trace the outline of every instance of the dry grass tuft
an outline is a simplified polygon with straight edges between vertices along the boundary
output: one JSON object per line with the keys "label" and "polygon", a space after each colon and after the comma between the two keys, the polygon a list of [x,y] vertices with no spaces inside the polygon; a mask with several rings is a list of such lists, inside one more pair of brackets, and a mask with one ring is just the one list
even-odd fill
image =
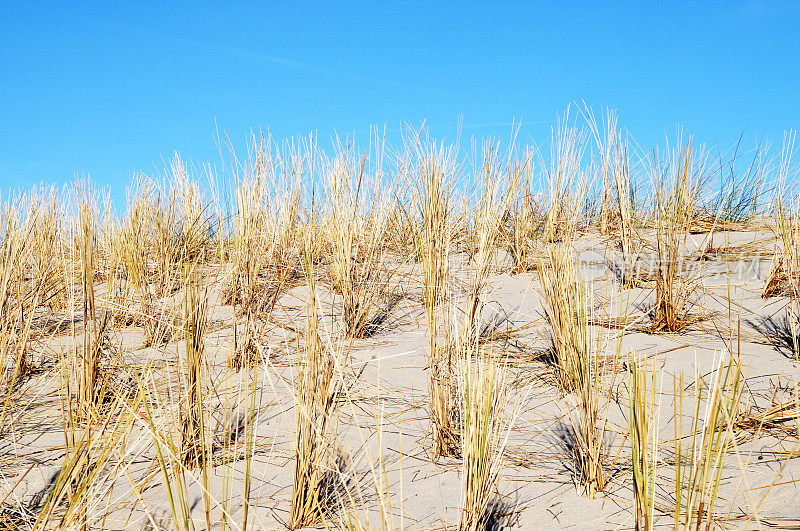
{"label": "dry grass tuft", "polygon": [[653,528],[654,522],[656,475],[658,459],[658,424],[653,425],[656,402],[656,391],[655,386],[656,376],[655,367],[649,372],[646,358],[640,358],[633,352],[630,356],[630,371],[628,387],[629,397],[629,424],[631,444],[633,486],[636,529],[648,531]]}
{"label": "dry grass tuft", "polygon": [[[457,405],[453,379],[454,363],[454,353],[448,337],[439,339],[440,318],[437,312],[444,307],[443,303],[447,297],[449,274],[450,247],[452,238],[452,221],[449,216],[451,188],[456,169],[453,153],[441,150],[432,149],[423,156],[420,168],[420,181],[418,197],[422,226],[423,304],[427,321],[430,361],[431,410],[433,425],[434,452],[436,456],[457,455],[460,450],[457,420]],[[447,325],[447,316],[442,319]]]}
{"label": "dry grass tuft", "polygon": [[578,422],[573,421],[572,433],[575,439],[573,447],[579,478],[590,498],[594,498],[597,492],[604,489],[607,479],[603,462],[605,422],[601,417],[601,365],[598,353],[598,346],[590,330],[592,302],[586,288],[577,277],[574,268],[571,249],[562,244],[549,248],[549,261],[541,266],[539,270],[544,293],[545,312],[552,334],[554,358],[557,378],[562,391],[576,394],[578,405]]}
{"label": "dry grass tuft", "polygon": [[[359,529],[423,526],[493,529],[517,512],[500,497],[502,472],[526,460],[504,461],[506,455],[535,455],[539,470],[525,476],[521,498],[562,479],[564,453],[539,446],[544,433],[567,445],[567,466],[577,486],[592,498],[632,489],[637,529],[661,527],[675,499],[674,527],[722,526],[721,500],[731,500],[731,511],[757,511],[775,501],[741,504],[733,498],[745,490],[725,482],[730,475],[773,480],[766,491],[790,492],[791,457],[770,478],[769,460],[729,459],[745,444],[757,448],[763,435],[784,444],[800,434],[800,413],[794,381],[775,393],[758,390],[763,378],[744,383],[740,359],[720,358],[706,379],[696,376],[693,392],[677,381],[674,426],[674,453],[658,441],[664,398],[654,384],[665,370],[632,353],[626,392],[616,383],[622,347],[653,347],[668,369],[691,364],[681,349],[695,342],[770,344],[800,352],[800,216],[793,204],[793,135],[787,138],[778,168],[759,147],[744,174],[721,154],[719,167],[690,139],[661,156],[638,160],[636,144],[608,113],[599,127],[587,108],[585,128],[566,116],[553,131],[548,151],[491,141],[465,155],[410,129],[398,154],[376,133],[366,151],[335,138],[332,159],[310,138],[278,143],[252,134],[246,160],[231,154],[219,180],[210,166],[200,172],[176,155],[160,176],[136,178],[121,212],[85,183],[59,193],[47,187],[0,202],[0,370],[2,374],[0,528],[51,529],[323,527]],[[754,279],[735,276],[772,252],[762,235],[771,225],[777,238],[773,268],[763,295],[786,297],[760,305],[752,298]],[[439,496],[421,517],[407,501],[460,470],[459,481],[442,487],[442,503],[462,510],[438,516]],[[787,376],[778,355],[765,370],[769,347],[759,347],[756,370]],[[707,314],[729,315],[697,328],[699,303],[708,304]],[[771,211],[758,199],[763,185],[777,182]],[[732,333],[739,318],[771,339]],[[553,336],[549,351],[540,347],[542,324]],[[631,441],[632,475],[621,466]],[[666,462],[675,467],[674,481],[664,476]],[[637,269],[652,256],[652,274]],[[615,352],[608,338],[619,333]]]}
{"label": "dry grass tuft", "polygon": [[307,280],[310,291],[310,301],[307,306],[307,323],[304,348],[298,352],[297,409],[297,426],[295,448],[295,465],[289,526],[293,529],[318,523],[330,510],[326,487],[331,475],[327,472],[335,462],[335,455],[332,436],[335,432],[336,398],[340,391],[341,368],[337,376],[335,354],[323,340],[319,332],[318,302],[310,263],[307,258]]}
{"label": "dry grass tuft", "polygon": [[657,261],[656,268],[656,302],[652,312],[652,329],[657,332],[677,332],[686,325],[694,283],[683,275],[682,267],[686,254],[686,240],[695,215],[706,177],[704,154],[692,145],[691,138],[685,145],[672,152],[666,161],[659,158],[658,153],[654,154],[652,165],[655,185],[655,200]]}
{"label": "dry grass tuft", "polygon": [[571,249],[563,245],[554,245],[547,250],[547,261],[542,261],[539,270],[539,277],[543,288],[545,312],[552,336],[554,359],[560,386],[566,393],[579,389],[579,377],[590,354],[589,311],[585,288],[576,275]]}
{"label": "dry grass tuft", "polygon": [[491,503],[496,495],[503,448],[501,410],[504,398],[504,383],[502,374],[491,358],[481,352],[476,338],[474,342],[474,352],[461,361],[459,371],[459,388],[461,392],[460,416],[463,424],[463,434],[461,439],[462,471],[464,480],[463,495],[463,505],[459,527],[460,531],[475,531],[488,528]]}

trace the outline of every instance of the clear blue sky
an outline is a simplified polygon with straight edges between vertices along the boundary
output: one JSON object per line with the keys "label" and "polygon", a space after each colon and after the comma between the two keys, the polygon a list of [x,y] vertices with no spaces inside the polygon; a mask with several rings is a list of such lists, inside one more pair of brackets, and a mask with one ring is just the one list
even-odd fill
{"label": "clear blue sky", "polygon": [[263,2],[233,6],[140,2],[114,7],[111,2],[0,2],[0,190],[69,181],[76,175],[89,175],[120,199],[134,171],[156,172],[175,150],[196,162],[221,163],[214,139],[217,129],[241,144],[250,129],[269,129],[277,139],[315,132],[322,142],[335,131],[365,140],[372,123],[397,131],[405,121],[417,124],[426,119],[433,135],[452,139],[461,115],[465,135],[508,134],[512,119],[524,120],[519,140],[545,142],[553,119],[571,102],[584,100],[597,109],[604,105],[619,109],[620,121],[642,144],[653,145],[680,125],[708,144],[728,146],[744,131],[746,138],[766,137],[779,145],[785,129],[800,127],[800,2],[667,2],[627,4],[612,2],[475,2]]}

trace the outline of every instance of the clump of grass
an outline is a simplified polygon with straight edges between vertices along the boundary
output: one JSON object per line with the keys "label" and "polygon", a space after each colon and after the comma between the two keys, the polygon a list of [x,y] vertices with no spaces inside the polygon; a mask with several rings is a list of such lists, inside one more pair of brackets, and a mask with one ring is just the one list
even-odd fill
{"label": "clump of grass", "polygon": [[699,528],[705,523],[706,528],[711,528],[714,521],[714,505],[717,499],[726,456],[735,440],[734,423],[738,413],[743,385],[741,362],[732,358],[726,364],[724,353],[719,356],[705,399],[705,407],[703,408],[702,382],[696,377],[694,384],[695,393],[688,447],[684,447],[683,424],[683,403],[684,393],[683,374],[676,383],[675,396],[676,419],[675,428],[675,489],[676,505],[674,515],[676,528],[682,526],[687,529],[691,527]]}
{"label": "clump of grass", "polygon": [[[481,338],[480,334],[481,328],[480,318],[483,305],[482,297],[493,266],[497,245],[500,239],[506,204],[501,198],[499,187],[500,167],[498,163],[496,146],[487,144],[483,150],[482,171],[482,194],[477,206],[475,220],[470,232],[473,237],[471,257],[468,267],[467,291],[463,311],[463,321],[452,330],[448,330],[445,342],[442,346],[436,345],[434,336],[430,346],[439,354],[432,362],[437,380],[431,382],[433,401],[436,455],[458,455],[464,446],[459,442],[466,427],[461,426],[463,408],[459,410],[458,393],[454,373],[460,363],[476,354],[476,347]],[[430,312],[430,318],[435,324],[435,307]],[[429,256],[435,256],[434,252],[428,249]]]}
{"label": "clump of grass", "polygon": [[546,175],[547,197],[546,211],[542,231],[542,237],[545,242],[571,242],[575,235],[585,206],[584,202],[587,191],[586,175],[581,171],[581,161],[586,145],[586,134],[584,130],[569,125],[569,114],[556,127],[552,136],[550,162]]}
{"label": "clump of grass", "polygon": [[104,527],[107,507],[101,505],[113,488],[112,486],[119,476],[128,473],[129,462],[119,456],[125,454],[126,441],[130,435],[137,416],[135,412],[142,398],[141,393],[131,402],[117,395],[110,399],[110,410],[101,423],[92,429],[77,430],[71,421],[67,421],[67,449],[60,468],[43,500],[35,504],[36,518],[25,527],[35,530],[54,529],[87,529]]}
{"label": "clump of grass", "polygon": [[601,234],[610,234],[613,229],[617,229],[619,249],[622,253],[622,265],[620,276],[623,288],[635,287],[639,282],[634,270],[634,262],[636,251],[634,247],[634,234],[635,208],[634,191],[631,181],[629,161],[629,149],[626,141],[622,138],[617,126],[617,117],[615,112],[609,111],[604,122],[605,129],[601,132],[591,110],[586,110],[587,121],[595,139],[600,156],[600,172],[602,176],[602,198],[599,224]]}
{"label": "clump of grass", "polygon": [[83,315],[83,341],[77,354],[78,358],[77,404],[79,415],[88,418],[92,415],[96,407],[105,398],[107,380],[101,372],[101,360],[103,352],[104,337],[108,321],[107,312],[99,317],[95,301],[95,276],[97,269],[96,232],[95,208],[86,200],[79,205],[78,228],[78,237]]}
{"label": "clump of grass", "polygon": [[600,395],[600,363],[589,326],[591,319],[591,298],[585,287],[576,276],[570,248],[564,243],[548,248],[548,262],[541,265],[539,271],[544,293],[545,314],[551,329],[556,373],[559,385],[564,392],[575,392],[578,404],[578,421],[573,423],[574,451],[580,480],[590,498],[604,489],[607,480],[603,462],[603,438],[605,431],[605,421],[601,418]]}
{"label": "clump of grass", "polygon": [[[202,193],[198,184],[190,175],[184,163],[179,154],[177,152],[170,161],[171,185],[170,191],[174,194],[170,199],[175,218],[175,247],[177,252],[174,258],[180,259],[182,255],[187,260],[197,260],[204,261],[211,246],[212,222],[206,200]],[[210,168],[206,168],[207,178],[214,179]]]}
{"label": "clump of grass", "polygon": [[[22,326],[24,310],[21,288],[21,270],[18,266],[25,248],[24,239],[22,235],[18,216],[15,210],[4,205],[4,209],[0,213],[0,234],[2,246],[0,250],[0,356],[1,368],[4,372],[3,377],[8,379],[9,387],[13,387],[18,378],[25,375],[29,370],[29,361],[25,349],[20,345],[19,337]],[[13,367],[10,374],[5,374],[9,356],[13,356]]]}
{"label": "clump of grass", "polygon": [[280,294],[284,278],[284,269],[273,260],[278,256],[276,234],[277,224],[270,217],[270,202],[269,189],[274,179],[277,161],[266,149],[263,137],[256,148],[255,161],[249,161],[244,170],[245,174],[236,190],[236,204],[234,218],[233,253],[234,267],[231,281],[223,292],[224,302],[234,305],[234,315],[244,314],[245,318],[244,337],[240,339],[237,328],[234,335],[234,347],[227,361],[230,367],[238,370],[260,359],[260,349],[257,343],[257,320],[263,316],[269,317]]}
{"label": "clump of grass", "polygon": [[[775,231],[778,237],[772,269],[766,283],[762,297],[766,298],[781,294],[787,294],[789,299],[787,309],[793,355],[796,359],[800,360],[800,344],[798,344],[798,335],[800,335],[800,215],[797,210],[787,207],[782,189],[776,198],[775,211],[776,218],[775,225]],[[794,150],[794,134],[785,140],[782,152],[778,179],[781,186],[792,177],[797,170],[792,167],[791,161]]]}
{"label": "clump of grass", "polygon": [[547,248],[547,261],[542,260],[538,271],[544,294],[544,305],[545,315],[551,330],[553,345],[553,351],[557,377],[561,388],[567,392],[578,390],[580,386],[579,379],[590,354],[589,317],[585,289],[576,276],[571,250],[565,243]]}
{"label": "clump of grass", "polygon": [[183,329],[185,353],[186,398],[181,417],[182,453],[182,463],[187,469],[202,468],[204,473],[209,457],[209,446],[207,440],[207,431],[204,398],[206,394],[204,376],[206,368],[204,338],[207,327],[207,297],[203,290],[198,272],[189,270],[185,274],[186,279],[184,288],[183,315]]}
{"label": "clump of grass", "polygon": [[420,223],[418,207],[421,203],[415,195],[419,193],[421,180],[414,162],[415,155],[408,146],[405,151],[396,157],[394,177],[398,184],[393,189],[392,195],[389,200],[386,227],[386,242],[389,249],[395,252],[407,262],[414,264],[420,263],[422,259],[424,224]]}
{"label": "clump of grass", "polygon": [[683,275],[682,266],[685,254],[686,242],[692,222],[697,211],[697,205],[703,189],[705,174],[703,153],[695,148],[690,138],[686,144],[675,150],[665,162],[660,159],[658,153],[654,154],[652,169],[655,175],[656,241],[657,252],[656,277],[656,301],[652,313],[652,330],[658,332],[678,332],[689,322],[688,313],[693,283]]}
{"label": "clump of grass", "polygon": [[[726,160],[719,160],[719,179],[714,195],[702,217],[696,221],[694,230],[709,228],[705,244],[699,249],[706,252],[711,250],[711,238],[716,230],[734,230],[744,228],[753,221],[759,212],[760,198],[763,191],[766,174],[768,167],[766,163],[767,148],[759,144],[749,153],[740,153],[741,137]],[[742,172],[738,170],[741,158],[751,158]]]}
{"label": "clump of grass", "polygon": [[623,281],[623,287],[632,287],[636,285],[637,281],[633,274],[636,249],[634,245],[635,202],[634,193],[631,183],[628,154],[628,146],[618,142],[614,149],[614,157],[613,174],[616,193],[616,203],[619,220],[620,240],[620,246],[623,256],[623,264],[624,268]]}
{"label": "clump of grass", "polygon": [[585,118],[590,131],[594,137],[599,157],[599,164],[595,167],[600,179],[600,207],[598,221],[600,234],[606,235],[612,232],[614,211],[612,204],[613,190],[612,178],[614,157],[618,133],[616,127],[616,116],[614,112],[609,110],[604,124],[605,128],[602,135],[591,108],[585,105],[580,112]]}
{"label": "clump of grass", "polygon": [[504,386],[502,377],[493,360],[480,351],[477,338],[474,338],[472,351],[459,363],[459,387],[461,394],[460,415],[463,427],[461,442],[463,485],[463,503],[459,525],[460,531],[475,531],[486,528],[489,523],[490,507],[497,489],[497,481],[501,464],[503,444],[501,437],[501,409],[504,398]]}
{"label": "clump of grass", "polygon": [[506,202],[509,207],[507,211],[507,226],[509,253],[512,260],[511,272],[515,274],[534,270],[538,265],[534,244],[537,237],[540,220],[539,221],[530,187],[530,178],[533,165],[531,152],[526,152],[521,161],[516,161],[508,165],[507,172],[509,179],[509,184]]}
{"label": "clump of grass", "polygon": [[423,281],[423,304],[427,320],[430,360],[431,410],[433,425],[434,452],[436,456],[456,455],[459,451],[458,427],[455,416],[457,409],[453,381],[454,362],[452,349],[449,345],[449,339],[439,340],[439,322],[436,310],[447,297],[447,284],[449,276],[449,259],[452,234],[452,222],[449,216],[451,189],[451,183],[456,171],[454,153],[434,149],[424,155],[420,169],[419,209],[423,227],[422,249]]}
{"label": "clump of grass", "polygon": [[596,352],[589,351],[586,358],[582,358],[576,376],[578,407],[578,422],[572,426],[575,437],[575,446],[574,450],[579,473],[579,477],[589,498],[594,498],[596,493],[604,490],[608,479],[604,463],[604,438],[606,431],[606,421],[601,416],[600,364]]}
{"label": "clump of grass", "polygon": [[295,448],[295,464],[289,527],[293,529],[318,523],[328,511],[325,487],[326,471],[332,461],[332,443],[331,436],[335,421],[335,400],[340,388],[335,369],[336,362],[330,349],[324,342],[319,332],[318,302],[310,262],[307,257],[307,281],[310,293],[310,300],[307,306],[307,322],[304,348],[298,352],[297,407],[297,422]]}
{"label": "clump of grass", "polygon": [[[789,300],[787,306],[788,320],[792,345],[792,352],[796,359],[800,359],[800,345],[798,345],[798,333],[800,333],[800,256],[798,252],[798,247],[800,240],[800,216],[789,214],[784,208],[782,199],[778,199],[778,203],[776,224],[782,249],[779,263]],[[780,276],[777,272],[772,280]],[[767,287],[771,286],[769,281]]]}
{"label": "clump of grass", "polygon": [[25,233],[30,235],[30,259],[34,280],[30,290],[37,298],[34,310],[40,303],[53,312],[66,310],[67,299],[63,273],[60,267],[60,261],[65,259],[63,237],[64,225],[62,221],[64,214],[61,208],[61,196],[52,188],[32,192],[26,220]]}
{"label": "clump of grass", "polygon": [[[144,328],[145,335],[144,346],[161,346],[172,337],[171,319],[160,310],[157,302],[164,290],[170,292],[175,281],[173,270],[174,257],[167,260],[163,242],[158,243],[154,229],[157,225],[154,220],[163,217],[155,212],[159,203],[154,197],[154,193],[151,183],[139,183],[134,194],[128,199],[128,213],[124,220],[120,223],[118,249],[127,284],[135,293],[138,302],[135,306],[134,320]],[[159,269],[167,263],[168,271]]]}
{"label": "clump of grass", "polygon": [[768,299],[774,297],[780,296],[788,292],[787,287],[789,279],[785,272],[781,262],[781,258],[776,249],[776,255],[770,270],[767,276],[762,294],[762,299]]}
{"label": "clump of grass", "polygon": [[384,295],[385,285],[381,275],[386,253],[384,242],[389,211],[381,192],[380,173],[371,176],[368,165],[381,166],[382,153],[378,152],[374,161],[363,155],[358,163],[354,161],[351,154],[341,153],[327,170],[329,182],[327,193],[330,209],[326,232],[332,252],[331,261],[331,275],[334,291],[342,296],[342,315],[345,328],[345,335],[349,338],[360,338],[369,332],[369,323]]}
{"label": "clump of grass", "polygon": [[501,199],[500,182],[502,178],[500,165],[497,156],[497,147],[488,144],[484,147],[481,177],[482,185],[481,198],[475,208],[475,220],[470,228],[473,238],[473,250],[468,270],[466,306],[464,310],[463,328],[456,339],[461,345],[469,345],[479,334],[480,314],[483,302],[482,296],[491,273],[495,260],[495,253],[502,234],[502,227],[509,207],[507,194],[505,200]]}
{"label": "clump of grass", "polygon": [[654,410],[656,401],[655,386],[656,373],[654,367],[649,372],[646,359],[639,358],[634,351],[630,356],[630,368],[628,388],[629,398],[629,406],[628,417],[631,443],[633,487],[635,514],[635,529],[649,531],[654,526],[655,492],[656,473],[658,458],[658,425],[653,426]]}

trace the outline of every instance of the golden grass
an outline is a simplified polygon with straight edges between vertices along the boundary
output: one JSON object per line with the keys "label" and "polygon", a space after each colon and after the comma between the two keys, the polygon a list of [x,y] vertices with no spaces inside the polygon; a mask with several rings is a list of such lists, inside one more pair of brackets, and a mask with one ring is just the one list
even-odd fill
{"label": "golden grass", "polygon": [[[528,391],[537,374],[549,374],[537,345],[540,329],[550,333],[556,383],[541,377],[542,392],[568,410],[555,421],[570,428],[570,467],[588,497],[608,496],[619,483],[632,486],[636,528],[649,529],[662,524],[667,510],[657,494],[675,493],[674,525],[694,527],[719,523],[724,477],[741,434],[796,436],[797,397],[741,413],[739,403],[747,393],[739,359],[719,361],[706,383],[697,375],[689,429],[683,432],[683,381],[676,387],[675,480],[664,480],[655,380],[664,375],[642,357],[629,357],[628,408],[621,402],[632,454],[632,474],[620,474],[618,440],[608,436],[612,404],[622,396],[610,368],[622,355],[622,340],[635,331],[668,332],[677,341],[696,318],[691,308],[704,293],[686,271],[687,262],[738,248],[710,246],[712,233],[735,226],[759,228],[772,221],[778,242],[765,294],[785,296],[794,357],[798,357],[800,219],[785,187],[757,225],[707,201],[711,169],[704,151],[690,141],[640,162],[610,113],[600,129],[590,115],[585,129],[565,118],[554,131],[548,159],[537,149],[488,143],[467,162],[453,148],[413,135],[399,154],[379,142],[364,152],[340,141],[331,160],[311,141],[278,147],[272,140],[254,136],[247,161],[231,161],[231,186],[222,196],[199,185],[188,166],[176,155],[161,180],[140,178],[132,187],[122,216],[87,183],[61,193],[47,188],[0,204],[0,358],[3,398],[0,435],[17,441],[33,423],[49,434],[63,431],[64,445],[41,450],[60,472],[39,498],[13,501],[30,459],[24,447],[8,451],[0,521],[35,529],[121,527],[145,522],[155,529],[165,504],[174,528],[260,528],[267,510],[290,529],[308,526],[368,528],[371,517],[386,529],[421,524],[404,521],[403,471],[390,470],[386,453],[412,457],[434,470],[461,473],[461,508],[438,523],[466,530],[488,527],[500,492],[501,471],[516,465],[507,457],[503,430],[529,445],[528,427],[508,427],[503,409]],[[394,340],[381,323],[393,312],[398,333],[426,332],[422,347],[403,356],[424,355],[429,389],[419,400],[402,402],[420,427],[417,454],[394,446],[383,433],[408,437],[411,432],[388,423],[381,408],[402,398],[369,387],[385,346]],[[523,314],[530,322],[508,324],[509,332],[485,333],[487,304],[508,301],[506,287],[528,280],[531,286],[512,296],[538,298],[543,316]],[[337,464],[351,440],[340,436],[352,425],[362,431],[369,467],[375,494],[364,493]],[[594,281],[654,303],[638,319],[596,317],[615,296],[595,297]],[[622,257],[621,284],[610,282],[612,270],[583,280],[578,262],[597,241]],[[265,498],[261,469],[289,462],[291,481]],[[635,259],[650,251],[657,263],[652,285],[636,274]],[[620,338],[615,351],[594,324],[616,322]],[[267,421],[294,414],[290,439]],[[517,351],[515,385],[507,385],[507,354]],[[777,173],[788,183],[794,171],[785,153]],[[702,228],[709,235],[696,250],[689,235]],[[386,308],[388,298],[402,292],[402,309]],[[739,243],[748,256],[765,252]],[[378,426],[362,424],[365,410]],[[539,311],[525,300],[523,313]],[[342,404],[352,406],[345,424]],[[650,189],[636,188],[649,177]]]}
{"label": "golden grass", "polygon": [[629,421],[635,515],[635,529],[649,531],[654,526],[656,476],[658,459],[658,423],[654,423],[656,400],[656,373],[654,369],[648,370],[647,360],[632,353],[630,357],[630,373],[628,386],[629,410],[628,415]]}
{"label": "golden grass", "polygon": [[291,510],[289,525],[292,529],[314,524],[320,521],[331,509],[325,495],[325,481],[330,477],[326,472],[333,463],[334,455],[334,443],[332,439],[336,422],[335,400],[340,388],[341,368],[337,376],[335,353],[321,337],[319,327],[318,303],[311,265],[307,258],[307,280],[310,291],[310,301],[307,306],[307,322],[304,348],[298,353],[297,410],[294,481],[292,489]]}
{"label": "golden grass", "polygon": [[548,249],[548,261],[541,264],[538,271],[544,294],[545,312],[552,336],[553,351],[558,380],[562,389],[568,393],[580,388],[579,380],[589,357],[592,346],[589,332],[590,318],[586,290],[578,278],[574,266],[572,250],[564,245],[556,245]]}
{"label": "golden grass", "polygon": [[[453,228],[449,213],[451,188],[455,172],[455,162],[450,153],[434,148],[425,153],[420,165],[420,180],[418,198],[422,228],[423,304],[427,321],[430,358],[431,411],[433,426],[434,453],[438,456],[455,455],[459,450],[459,439],[455,416],[457,407],[453,380],[454,354],[447,335],[443,340],[439,338],[440,318],[436,311],[447,307],[441,304],[446,300],[448,291],[450,249]],[[447,314],[442,317],[447,331]]]}
{"label": "golden grass", "polygon": [[683,273],[687,238],[707,176],[705,165],[705,155],[689,141],[669,154],[667,160],[662,160],[657,153],[653,156],[652,167],[655,183],[655,200],[657,260],[656,269],[656,301],[652,312],[653,330],[660,332],[677,332],[687,323],[693,284]]}
{"label": "golden grass", "polygon": [[735,441],[734,423],[737,416],[744,383],[742,373],[741,362],[732,358],[725,364],[725,353],[720,353],[707,393],[703,396],[700,379],[696,377],[694,385],[694,407],[690,422],[688,444],[684,444],[683,425],[683,377],[676,383],[675,466],[675,487],[676,505],[674,513],[675,526],[700,528],[704,524],[709,529],[715,520],[714,507],[718,497],[727,453]]}
{"label": "golden grass", "polygon": [[461,444],[463,487],[463,503],[459,525],[460,531],[475,531],[487,528],[490,505],[497,494],[497,484],[499,472],[502,465],[501,459],[503,448],[501,410],[504,398],[504,383],[502,373],[495,365],[494,361],[482,353],[475,337],[473,350],[461,362],[459,368],[459,387],[461,394],[460,415],[463,425]]}

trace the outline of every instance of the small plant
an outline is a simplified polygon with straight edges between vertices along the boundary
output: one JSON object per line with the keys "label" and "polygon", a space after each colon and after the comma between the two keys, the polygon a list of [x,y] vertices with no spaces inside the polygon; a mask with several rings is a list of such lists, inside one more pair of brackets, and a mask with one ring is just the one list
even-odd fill
{"label": "small plant", "polygon": [[571,242],[575,236],[585,205],[587,190],[586,176],[581,170],[581,160],[586,144],[585,130],[570,126],[568,113],[552,134],[550,162],[547,172],[546,195],[547,203],[545,217],[542,229],[542,237],[545,242]]}
{"label": "small plant", "polygon": [[96,244],[96,230],[94,216],[94,209],[86,201],[79,205],[79,231],[78,238],[83,310],[83,341],[76,353],[78,366],[77,397],[78,414],[85,418],[91,417],[95,409],[104,399],[107,392],[106,385],[107,381],[102,372],[101,361],[105,339],[104,335],[108,322],[108,314],[104,312],[101,318],[98,314],[95,299],[95,276],[97,269]]}
{"label": "small plant", "polygon": [[510,163],[507,172],[509,176],[509,185],[506,202],[509,206],[507,213],[507,227],[509,251],[513,263],[511,273],[522,273],[534,270],[538,264],[534,247],[535,239],[538,235],[539,220],[536,212],[530,187],[530,176],[532,168],[532,154],[528,152],[524,156],[521,162]]}
{"label": "small plant", "polygon": [[[326,471],[333,459],[331,435],[333,431],[335,419],[335,401],[340,388],[335,369],[335,360],[332,353],[319,334],[318,304],[310,261],[306,257],[307,281],[310,292],[310,300],[307,306],[307,323],[304,348],[298,352],[297,407],[297,422],[295,448],[295,465],[289,526],[293,529],[317,523],[323,518],[328,509],[325,489]],[[307,244],[305,248],[311,248],[311,244]]]}
{"label": "small plant", "polygon": [[554,359],[558,381],[563,391],[570,392],[579,389],[579,379],[588,358],[590,349],[589,320],[585,288],[576,277],[571,250],[564,243],[547,248],[547,262],[543,260],[539,268],[539,277],[543,288],[545,313],[552,335]]}
{"label": "small plant", "polygon": [[[341,154],[327,170],[330,183],[328,187],[330,214],[327,224],[328,244],[332,250],[331,265],[331,274],[334,291],[342,296],[342,311],[346,337],[359,339],[369,332],[369,323],[383,297],[385,284],[381,276],[386,253],[384,242],[389,211],[386,200],[382,197],[379,176],[369,175],[367,155],[363,156],[357,165],[348,154]],[[381,157],[379,152],[376,163],[380,164]]]}
{"label": "small plant", "polygon": [[459,531],[476,531],[487,528],[490,506],[496,491],[503,445],[501,438],[501,424],[500,410],[504,394],[503,380],[493,361],[478,349],[478,341],[475,337],[472,351],[460,362],[459,379],[459,387],[461,394],[460,414],[463,427],[463,433],[461,438],[462,472],[464,480],[463,493],[463,505],[459,526]]}
{"label": "small plant", "polygon": [[205,374],[204,338],[207,325],[207,307],[206,296],[201,286],[199,275],[192,270],[186,273],[186,284],[184,289],[183,322],[184,345],[185,349],[186,399],[182,416],[181,428],[182,438],[182,462],[187,469],[202,468],[204,472],[209,458],[208,451],[206,418],[204,402],[205,390]]}
{"label": "small plant", "polygon": [[[785,203],[784,195],[781,190],[778,195],[775,207],[776,215],[776,222],[775,231],[778,237],[772,269],[769,276],[762,296],[766,298],[780,294],[787,294],[789,299],[787,308],[791,346],[793,354],[796,360],[800,360],[800,345],[797,340],[800,335],[800,215],[797,210],[789,208]],[[797,171],[791,166],[791,158],[794,152],[794,136],[792,135],[785,141],[782,153],[778,179],[781,185]]]}
{"label": "small plant", "polygon": [[144,346],[160,346],[171,338],[171,323],[158,307],[157,285],[165,286],[174,282],[171,271],[156,272],[158,265],[164,263],[156,260],[153,232],[154,201],[152,197],[153,192],[150,184],[140,184],[134,197],[130,199],[127,216],[120,223],[117,247],[127,284],[138,297],[134,321],[143,325],[145,335]]}
{"label": "small plant", "polygon": [[579,478],[590,498],[605,488],[606,478],[603,462],[603,438],[605,431],[605,422],[600,415],[600,362],[596,352],[597,348],[589,327],[591,306],[591,298],[583,284],[576,277],[570,249],[564,243],[549,248],[548,262],[541,265],[539,271],[544,293],[545,313],[552,332],[556,373],[559,384],[564,392],[575,392],[578,404],[578,421],[573,423],[574,452]]}
{"label": "small plant", "polygon": [[420,170],[419,209],[423,226],[422,261],[424,274],[423,283],[423,304],[427,320],[430,360],[431,410],[433,425],[434,452],[436,456],[456,455],[459,451],[458,432],[455,416],[457,405],[454,392],[453,372],[454,368],[453,350],[450,346],[448,337],[441,342],[438,337],[439,322],[436,310],[446,298],[447,284],[449,276],[449,260],[452,225],[449,217],[451,184],[455,169],[455,162],[452,154],[447,151],[435,151],[424,156]]}
{"label": "small plant", "polygon": [[634,265],[634,229],[633,225],[635,212],[634,191],[632,187],[629,163],[629,149],[626,141],[622,138],[617,126],[616,112],[608,111],[604,123],[604,130],[600,129],[591,110],[587,108],[585,114],[600,154],[600,172],[602,176],[602,198],[599,224],[601,234],[610,234],[615,227],[619,238],[618,245],[623,257],[619,276],[624,289],[636,286],[640,280],[635,276]]}
{"label": "small plant", "polygon": [[629,366],[630,370],[628,387],[629,399],[629,409],[628,413],[631,444],[633,486],[635,513],[635,529],[647,531],[653,528],[654,522],[656,469],[658,460],[658,426],[652,424],[656,400],[655,387],[655,368],[649,372],[646,359],[639,358],[634,351],[630,356]]}
{"label": "small plant", "polygon": [[[30,365],[25,346],[20,341],[20,333],[23,327],[25,302],[23,298],[21,272],[18,266],[26,247],[19,225],[19,219],[15,211],[7,207],[0,211],[0,368],[3,372],[2,376],[10,390],[19,379],[29,372]],[[9,374],[5,374],[9,363],[13,363]],[[27,313],[32,314],[32,308]],[[2,412],[5,413],[5,404]]]}
{"label": "small plant", "polygon": [[[502,225],[509,207],[508,203],[500,198],[499,183],[502,175],[497,160],[496,148],[488,144],[484,149],[481,179],[483,183],[482,195],[475,209],[475,220],[471,228],[474,237],[472,257],[468,268],[467,296],[462,329],[456,340],[460,345],[470,345],[479,334],[480,315],[483,303],[482,296],[491,273],[497,246],[500,240]],[[465,347],[458,349],[465,352]]]}
{"label": "small plant", "polygon": [[585,357],[581,358],[576,375],[576,390],[578,402],[578,422],[572,426],[575,437],[575,446],[574,450],[579,473],[579,477],[589,498],[594,498],[596,493],[605,489],[607,478],[604,462],[604,436],[606,432],[606,420],[601,417],[600,364],[596,352],[590,350]]}
{"label": "small plant", "polygon": [[714,505],[717,499],[726,455],[735,441],[734,424],[738,414],[743,384],[741,363],[734,358],[725,363],[724,352],[719,357],[706,396],[702,392],[702,382],[696,377],[694,384],[694,401],[688,447],[684,446],[682,430],[684,388],[683,375],[676,383],[675,398],[675,489],[676,505],[674,515],[676,528],[700,528],[703,524],[710,529],[714,521]]}
{"label": "small plant", "polygon": [[657,332],[677,332],[688,324],[688,313],[693,283],[683,275],[682,267],[689,230],[697,210],[697,204],[702,192],[705,178],[704,155],[694,147],[690,138],[686,144],[673,152],[667,161],[662,161],[656,152],[653,161],[655,190],[657,262],[656,267],[656,302],[652,312],[652,329]]}
{"label": "small plant", "polygon": [[256,321],[261,314],[270,315],[280,291],[279,267],[269,267],[276,254],[275,224],[269,218],[269,201],[268,188],[274,169],[275,161],[265,152],[263,137],[257,149],[256,159],[245,168],[245,176],[236,191],[236,203],[233,244],[234,269],[231,282],[227,287],[230,291],[223,294],[224,300],[234,306],[234,315],[244,314],[245,318],[244,338],[240,338],[237,329],[234,336],[235,345],[227,360],[230,367],[236,370],[258,361],[260,352],[257,343]]}

